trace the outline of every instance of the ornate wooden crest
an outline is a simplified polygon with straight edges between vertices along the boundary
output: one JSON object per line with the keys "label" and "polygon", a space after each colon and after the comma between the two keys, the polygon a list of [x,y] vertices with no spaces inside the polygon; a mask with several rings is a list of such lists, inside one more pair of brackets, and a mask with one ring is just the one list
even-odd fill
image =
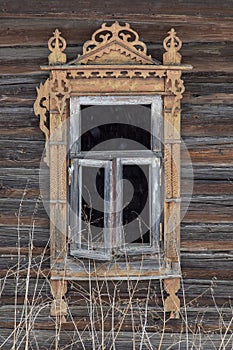
{"label": "ornate wooden crest", "polygon": [[[67,218],[67,145],[67,127],[63,122],[69,119],[69,108],[67,103],[72,95],[86,96],[117,95],[131,96],[156,95],[162,96],[164,125],[163,130],[164,156],[164,227],[163,231],[164,243],[164,257],[163,266],[158,270],[145,271],[145,276],[165,279],[165,286],[168,296],[165,302],[165,311],[171,311],[175,317],[179,308],[179,300],[176,294],[179,288],[179,278],[180,274],[179,261],[179,244],[180,238],[179,224],[180,202],[180,103],[184,90],[184,85],[181,76],[182,71],[191,70],[191,66],[181,64],[181,56],[179,52],[182,44],[174,29],[170,30],[163,43],[165,51],[162,64],[148,55],[146,44],[139,40],[139,36],[128,24],[122,25],[116,22],[111,25],[103,24],[83,46],[83,53],[74,60],[66,64],[66,56],[64,52],[66,43],[58,29],[54,31],[54,36],[49,40],[48,47],[51,52],[49,56],[49,65],[41,68],[50,72],[50,76],[37,90],[37,98],[34,105],[35,114],[40,116],[40,128],[44,132],[47,144],[45,161],[50,168],[50,208],[51,262],[52,290],[57,301],[53,306],[52,313],[64,315],[66,310],[63,300],[63,296],[66,290],[65,281],[74,278],[81,278],[87,273],[74,268],[74,263],[70,260],[67,248],[69,237]],[[105,265],[105,270],[99,269],[99,275],[106,278],[106,274],[120,278],[127,272],[123,269],[116,271]],[[55,292],[58,285],[62,285],[62,293]]]}
{"label": "ornate wooden crest", "polygon": [[91,40],[86,42],[83,47],[83,53],[77,59],[72,62],[72,64],[155,64],[150,55],[147,55],[147,49],[146,44],[139,40],[139,35],[135,31],[130,28],[129,24],[121,25],[117,22],[116,22],[109,26],[107,26],[105,22],[92,36]]}

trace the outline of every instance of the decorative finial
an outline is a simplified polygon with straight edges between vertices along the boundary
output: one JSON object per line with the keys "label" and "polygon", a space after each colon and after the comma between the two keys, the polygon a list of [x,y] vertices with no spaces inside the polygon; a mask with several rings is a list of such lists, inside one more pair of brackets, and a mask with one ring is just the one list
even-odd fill
{"label": "decorative finial", "polygon": [[169,65],[176,64],[180,64],[182,56],[181,55],[178,51],[181,49],[182,45],[182,41],[176,36],[176,32],[173,27],[168,33],[169,34],[164,40],[163,44],[164,48],[167,52],[163,54],[163,63],[164,65],[168,64]]}
{"label": "decorative finial", "polygon": [[66,46],[66,42],[64,38],[59,34],[61,34],[59,30],[57,28],[54,33],[53,32],[54,36],[49,39],[48,43],[48,47],[51,52],[51,53],[48,58],[49,61],[49,65],[60,64],[62,64],[66,63],[66,54],[62,52],[65,50]]}

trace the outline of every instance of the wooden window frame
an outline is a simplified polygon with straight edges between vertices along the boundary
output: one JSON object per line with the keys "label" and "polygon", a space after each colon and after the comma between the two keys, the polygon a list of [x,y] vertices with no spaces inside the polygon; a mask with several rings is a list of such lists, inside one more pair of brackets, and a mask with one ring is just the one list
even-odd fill
{"label": "wooden window frame", "polygon": [[[108,250],[101,254],[100,252],[90,250],[85,252],[84,250],[77,249],[76,234],[76,230],[80,231],[79,236],[81,235],[80,205],[73,199],[73,195],[76,191],[77,183],[76,174],[78,173],[78,169],[75,165],[74,161],[78,158],[90,159],[94,162],[98,160],[111,159],[116,159],[116,173],[121,170],[122,165],[130,162],[136,164],[148,163],[148,165],[154,163],[154,170],[150,170],[152,174],[152,189],[150,189],[150,194],[155,193],[155,184],[159,184],[156,196],[153,196],[152,208],[150,208],[153,223],[154,222],[156,213],[161,213],[161,192],[160,185],[161,181],[158,169],[156,174],[155,169],[159,160],[161,169],[162,165],[162,100],[161,96],[139,96],[115,96],[87,96],[71,97],[70,99],[69,148],[70,161],[72,162],[71,169],[71,186],[70,191],[72,204],[72,208],[76,208],[75,212],[71,209],[71,222],[70,226],[71,248],[71,255],[94,258],[98,260],[110,260],[113,256],[113,248],[118,247],[117,251],[118,255],[127,253],[129,255],[162,253],[159,249],[159,236],[160,225],[158,224],[159,218],[156,219],[156,243],[154,238],[152,247],[142,247],[135,249],[131,247],[120,248],[123,241],[122,232],[122,227],[118,221],[118,228],[114,234],[109,235],[111,239],[110,243],[112,243]],[[104,151],[86,152],[81,150],[81,106],[95,106],[104,105],[108,106],[117,105],[123,106],[134,105],[140,106],[142,104],[150,105],[150,128],[149,132],[151,139],[150,145],[151,149],[142,151],[137,150],[131,151]],[[74,221],[78,212],[79,224]],[[118,237],[114,239],[113,235]],[[117,181],[121,181],[118,177]],[[119,197],[118,204],[121,199]],[[109,251],[111,248],[112,252]]]}
{"label": "wooden window frame", "polygon": [[[160,234],[161,190],[160,181],[161,159],[157,157],[147,157],[140,158],[115,158],[111,161],[107,160],[85,159],[74,158],[71,171],[70,199],[72,203],[69,215],[70,221],[70,234],[71,238],[70,245],[70,254],[74,256],[99,260],[110,260],[116,255],[122,255],[129,254],[135,256],[139,254],[142,255],[159,253],[161,254],[159,246]],[[122,169],[124,164],[131,165],[149,165],[149,194],[149,202],[151,220],[154,224],[151,232],[150,245],[135,247],[130,244],[126,246],[124,243],[122,217],[122,210],[117,209],[122,206],[122,198],[123,192],[121,178]],[[112,213],[116,208],[116,212],[121,214],[117,214],[116,217],[118,224],[111,235],[111,229],[110,225],[113,219],[113,213],[105,214],[107,211],[105,208],[103,235],[104,242],[102,247],[95,246],[93,242],[90,242],[90,247],[82,248],[82,242],[81,238],[82,234],[81,213],[82,179],[81,170],[83,166],[96,167],[105,167],[105,207],[107,201],[112,208],[114,201],[117,207],[112,209]],[[116,163],[116,172],[118,175],[115,182],[112,178],[113,174],[112,167],[114,160]],[[112,194],[118,185],[120,182],[121,188],[117,190],[119,194],[118,199],[114,200]],[[78,187],[78,194],[74,189]]]}
{"label": "wooden window frame", "polygon": [[[164,305],[165,311],[171,311],[171,317],[177,317],[180,305],[179,299],[176,294],[180,287],[180,197],[180,103],[184,90],[184,85],[181,76],[182,72],[190,70],[192,66],[181,64],[181,56],[179,52],[182,44],[173,28],[169,32],[163,43],[165,51],[162,64],[148,55],[145,43],[139,40],[139,36],[128,24],[121,25],[117,22],[110,25],[103,24],[83,46],[83,53],[67,64],[65,51],[66,43],[59,30],[55,30],[54,35],[48,42],[48,46],[51,52],[49,56],[49,65],[40,68],[49,72],[49,77],[37,90],[37,98],[34,105],[35,114],[40,116],[40,128],[44,132],[46,140],[46,155],[44,159],[50,170],[50,240],[51,262],[51,288],[55,299],[51,311],[51,315],[60,315],[63,319],[67,312],[67,308],[64,298],[67,288],[67,280],[101,278],[121,279],[135,278],[146,279],[155,278],[163,280],[165,289],[168,295]],[[163,259],[162,264],[147,265],[140,271],[130,262],[123,269],[116,266],[100,266],[97,270],[92,267],[84,273],[80,263],[69,256],[69,227],[67,218],[68,206],[67,195],[69,182],[67,150],[69,146],[68,134],[70,115],[69,101],[72,96],[91,96],[96,97],[107,96],[140,96],[146,100],[146,96],[161,96],[163,103],[162,115],[163,117],[164,179],[163,202],[164,212],[163,239]]]}
{"label": "wooden window frame", "polygon": [[[150,179],[149,183],[150,203],[149,202],[150,210],[150,214],[152,217],[151,221],[155,224],[156,227],[151,228],[151,242],[149,247],[147,246],[143,247],[143,246],[135,248],[131,245],[122,247],[119,243],[119,252],[122,254],[126,254],[135,256],[139,254],[143,257],[143,255],[150,254],[158,254],[162,257],[160,246],[160,224],[161,202],[161,181],[160,177],[161,163],[162,163],[160,158],[155,156],[153,157],[127,158],[119,158],[117,159],[120,169],[122,170],[124,164],[140,164],[149,165],[149,175]],[[124,242],[123,231],[122,227],[124,226],[120,220],[118,236],[119,242]],[[121,189],[120,193],[123,194],[123,190]],[[120,201],[122,200],[120,197]],[[157,218],[155,217],[157,214]]]}
{"label": "wooden window frame", "polygon": [[[111,177],[112,169],[112,162],[108,160],[87,159],[83,159],[73,158],[73,162],[71,170],[70,199],[72,203],[72,208],[69,212],[70,240],[70,252],[71,256],[76,256],[82,258],[89,258],[99,260],[110,260],[111,256],[111,251],[110,253],[111,246],[108,239],[110,227],[110,219],[106,209],[104,210],[103,245],[102,250],[100,247],[93,250],[94,243],[88,241],[88,245],[91,244],[91,247],[83,247],[81,236],[82,237],[81,210],[82,206],[81,204],[82,196],[82,168],[86,166],[91,167],[103,167],[105,170],[105,191],[104,206],[106,206],[106,202],[111,202],[110,197],[112,197],[112,175]],[[76,196],[75,186],[78,188],[78,199]]]}

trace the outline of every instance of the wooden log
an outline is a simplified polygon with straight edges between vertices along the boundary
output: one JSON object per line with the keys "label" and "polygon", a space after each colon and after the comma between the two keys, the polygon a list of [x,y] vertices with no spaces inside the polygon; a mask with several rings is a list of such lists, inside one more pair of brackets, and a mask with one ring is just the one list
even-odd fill
{"label": "wooden log", "polygon": [[[13,0],[9,3],[3,3],[0,8],[3,16],[8,17],[16,16],[17,17],[32,16],[47,17],[47,16],[56,18],[58,12],[62,18],[76,18],[76,16],[88,16],[89,19],[93,16],[100,18],[97,16],[110,14],[113,18],[126,13],[130,13],[135,16],[142,17],[145,22],[147,16],[162,18],[160,16],[164,14],[171,15],[173,19],[177,16],[182,16],[184,22],[186,19],[185,15],[192,15],[198,20],[203,20],[203,15],[205,14],[209,17],[213,16],[216,22],[222,18],[232,16],[231,1],[227,0],[221,7],[218,1],[207,0],[205,3],[198,1],[194,4],[190,3],[188,6],[185,0],[179,1],[179,3],[173,3],[168,7],[166,3],[160,2],[154,3],[154,0],[146,0],[143,4],[137,0],[132,8],[130,0],[125,1],[123,8],[120,0],[114,1],[110,1],[106,7],[105,4],[99,2],[95,3],[89,0],[84,3],[77,4],[74,0],[69,1],[69,3],[60,5],[56,0],[52,0],[49,4],[39,3],[35,0],[24,0],[19,4],[17,0]],[[216,19],[216,11],[219,11],[219,15]],[[94,12],[90,14],[90,6]]]}
{"label": "wooden log", "polygon": [[1,254],[0,257],[0,270],[8,270],[7,275],[5,276],[9,276],[13,277],[17,275],[17,270],[21,271],[26,271],[30,268],[31,269],[35,268],[35,270],[40,269],[49,269],[50,264],[49,263],[49,256],[48,256],[45,248],[41,248],[41,253],[40,255],[36,254],[36,255],[29,258],[28,254],[14,255],[10,253]]}
{"label": "wooden log", "polygon": [[[3,128],[14,128],[17,130],[21,128],[22,127],[38,128],[38,117],[36,117],[31,106],[28,107],[23,105],[18,107],[8,106],[10,107],[2,106],[0,108],[0,118],[1,124]],[[1,137],[5,134],[3,133],[2,132],[2,127],[1,129]]]}
{"label": "wooden log", "polygon": [[[0,192],[2,198],[15,198],[22,199],[23,196],[26,199],[37,199],[39,195],[39,177],[40,171],[36,168],[0,168],[0,185],[1,183]],[[194,195],[225,195],[227,194],[232,195],[233,185],[232,187],[233,172],[233,168],[229,166],[207,165],[193,164],[194,187],[193,192]],[[185,164],[183,164],[181,176],[182,180],[182,184],[181,188],[183,197],[190,192],[189,191],[192,179],[189,168],[185,167]],[[48,172],[48,168],[42,170],[45,177]],[[43,184],[43,191],[45,187]],[[217,185],[221,184],[221,186]]]}
{"label": "wooden log", "polygon": [[[1,184],[0,193],[1,198],[21,198],[24,196],[25,199],[33,199],[37,198],[40,194],[40,190],[38,187],[38,183],[33,186],[31,182],[27,185],[27,182],[17,183],[15,178],[15,182],[11,181],[11,182],[6,178],[1,180]],[[193,195],[233,195],[233,188],[232,181],[228,179],[229,180],[219,180],[215,181],[205,180],[195,180],[193,184]],[[183,197],[190,193],[191,181],[193,180],[183,179],[181,188]],[[27,186],[25,191],[26,184]]]}
{"label": "wooden log", "polygon": [[182,120],[181,124],[182,128],[182,137],[207,136],[232,136],[232,122],[231,118],[232,110],[232,105],[225,103],[227,104],[205,104],[195,105],[187,103],[182,105]]}
{"label": "wooden log", "polygon": [[[233,172],[232,174],[233,168],[231,164],[218,165],[220,164],[213,165],[211,163],[210,165],[200,164],[192,164],[194,179],[195,180],[205,180],[203,179],[210,180],[226,180],[231,181],[233,178]],[[183,164],[182,171],[182,176],[183,178],[187,178],[190,174],[190,168],[185,166],[185,164]]]}
{"label": "wooden log", "polygon": [[[232,79],[232,74],[227,76],[220,73],[216,75],[209,81],[209,75],[205,72],[206,76],[201,75],[201,79],[193,73],[189,76],[187,72],[184,76],[186,87],[186,92],[181,105],[189,104],[190,106],[198,104],[199,105],[204,103],[216,106],[225,103],[231,105],[231,101],[233,90],[230,80]],[[34,102],[36,95],[36,86],[38,86],[40,81],[47,77],[43,74],[35,74],[31,76],[21,77],[10,76],[10,71],[7,76],[1,79],[0,89],[1,95],[0,102],[2,102],[2,107],[14,106],[21,103],[21,107],[28,105],[32,106],[32,102]],[[9,64],[8,60],[6,63]]]}
{"label": "wooden log", "polygon": [[4,147],[4,153],[0,153],[0,163],[2,167],[17,167],[34,168],[38,168],[42,159],[42,155],[44,148],[44,141],[35,141],[31,142],[29,141],[5,140],[0,142],[0,148]]}
{"label": "wooden log", "polygon": [[20,220],[13,214],[10,215],[6,213],[7,214],[0,214],[0,225],[4,225],[17,227],[21,228],[22,227],[28,227],[28,226],[32,227],[32,223],[34,226],[38,226],[42,228],[46,228],[46,230],[49,226],[49,221],[48,217],[41,218],[36,216],[35,221],[33,221],[32,216],[23,216]]}
{"label": "wooden log", "polygon": [[[231,28],[231,17],[229,14],[216,17],[216,13],[210,10],[211,6],[207,7],[209,12],[202,15],[195,16],[193,12],[185,15],[180,14],[176,16],[177,8],[172,14],[171,9],[160,9],[157,13],[154,3],[149,5],[149,9],[145,3],[143,9],[140,5],[139,13],[136,6],[133,10],[128,3],[129,14],[125,5],[123,10],[122,5],[119,5],[119,13],[117,10],[117,5],[112,3],[112,12],[106,11],[106,7],[99,8],[95,13],[93,3],[87,7],[83,3],[79,11],[77,4],[74,5],[75,10],[71,15],[70,4],[68,12],[63,9],[63,7],[59,9],[60,15],[58,19],[54,10],[50,13],[44,10],[42,17],[40,7],[36,13],[36,3],[34,8],[30,5],[25,8],[32,7],[33,11],[24,10],[22,15],[14,12],[13,17],[5,12],[1,19],[1,23],[2,33],[1,42],[5,45],[10,43],[16,45],[16,39],[20,28],[20,36],[17,40],[32,45],[46,43],[51,32],[51,35],[55,28],[59,27],[67,41],[76,44],[90,39],[92,33],[101,26],[103,15],[106,21],[113,21],[117,19],[123,22],[129,22],[134,29],[140,33],[141,39],[152,42],[156,41],[160,42],[166,32],[173,26],[174,26],[184,42],[193,41],[209,42],[227,40],[232,41]],[[92,22],[87,27],[86,23],[87,19]],[[224,14],[224,9],[221,7],[221,13]],[[193,11],[196,6],[192,6]],[[92,10],[90,14],[90,7]],[[218,5],[218,11],[220,10]]]}
{"label": "wooden log", "polygon": [[14,213],[19,219],[19,220],[23,219],[23,218],[31,215],[32,220],[40,217],[42,218],[46,218],[47,214],[45,210],[42,202],[40,198],[30,199],[23,199],[25,198],[19,199],[10,198],[6,201],[5,199],[0,199],[0,205],[2,209],[2,214],[6,215],[10,213]]}
{"label": "wooden log", "polygon": [[[138,331],[138,332],[142,332],[143,325],[142,320],[144,320],[143,311],[140,305],[136,303],[134,303],[130,312],[124,317],[124,322],[120,328],[120,323],[121,319],[124,314],[125,305],[118,306],[118,311],[115,315],[114,326],[115,330],[119,329],[127,331],[133,330],[131,318],[132,316],[134,319],[134,324]],[[148,309],[147,330],[152,332],[162,330],[165,325],[167,333],[181,330],[182,325],[182,321],[172,322],[167,319],[166,325],[163,324],[162,309],[161,307],[151,305]],[[73,322],[69,320],[67,323],[62,324],[61,329],[63,331],[75,329],[75,325],[81,331],[87,328],[90,328],[91,324],[89,317],[84,317],[88,312],[88,308],[84,306],[79,307],[75,304],[69,309],[73,316]],[[1,315],[7,315],[8,322],[6,322],[4,317],[0,316],[0,328],[8,326],[12,328],[15,317],[17,323],[25,321],[25,316],[24,306],[19,306],[16,318],[15,316],[14,309],[9,306],[1,306]],[[49,330],[55,329],[56,325],[55,324],[48,314],[48,307],[44,304],[33,321],[34,329]],[[206,329],[214,325],[216,333],[220,331],[221,326],[214,322],[218,314],[217,308],[211,307],[205,313],[199,321],[205,325],[207,322]],[[111,331],[111,311],[109,305],[105,304],[102,306],[102,311],[105,316],[104,325],[105,330]],[[197,307],[189,306],[187,309],[189,320],[189,324],[192,329],[197,322]],[[225,307],[222,311],[224,312],[222,328],[226,330],[228,323],[230,327],[229,332],[230,334],[233,328],[230,322],[232,316],[230,310]],[[94,324],[96,331],[101,331],[101,323],[98,318],[101,312],[101,308],[97,306],[95,311],[96,317]],[[33,308],[37,308],[36,304],[28,308],[28,313],[33,313]],[[184,310],[180,312],[184,314]]]}
{"label": "wooden log", "polygon": [[49,240],[49,227],[41,227],[37,225],[31,226],[21,225],[19,230],[16,225],[15,227],[12,223],[11,226],[4,225],[0,225],[0,230],[1,246],[4,247],[8,246],[11,247],[16,247],[18,243],[18,239],[20,238],[20,247],[24,247],[28,246],[31,239],[32,231],[33,229],[33,246],[36,247],[44,247],[48,244]]}
{"label": "wooden log", "polygon": [[233,242],[229,240],[225,241],[224,240],[219,242],[220,241],[213,240],[215,241],[210,240],[206,240],[202,241],[198,240],[197,241],[191,240],[193,241],[187,241],[183,240],[181,244],[181,250],[184,251],[188,251],[192,252],[197,251],[209,251],[207,250],[214,251],[232,251],[233,249]]}
{"label": "wooden log", "polygon": [[[165,333],[162,338],[160,332],[153,330],[153,332],[148,332],[147,335],[150,340],[150,345],[148,345],[147,337],[143,338],[144,344],[142,346],[142,350],[146,350],[151,345],[154,349],[161,341],[161,349],[164,350],[172,346],[175,350],[177,348],[177,344],[188,344],[189,347],[195,347],[199,346],[201,336],[201,343],[205,344],[205,345],[208,350],[216,350],[220,345],[222,341],[222,334],[214,334],[210,336],[209,334],[201,334],[200,337],[192,337],[194,333],[190,333],[190,339],[187,341],[187,335],[179,332],[175,333]],[[85,350],[93,350],[93,340],[96,345],[101,346],[101,344],[110,349],[112,342],[112,337],[109,336],[109,332],[97,331],[94,338],[91,333],[86,330],[82,331],[82,337],[80,340],[80,333],[77,331],[77,326],[75,330],[65,331],[61,333],[59,331],[59,345],[61,348],[68,347],[72,348],[73,347],[81,348],[85,345]],[[53,346],[55,347],[56,331],[49,329],[41,331],[38,329],[32,329],[29,338],[31,347],[39,346],[42,350]],[[119,350],[123,348],[131,348],[133,338],[135,346],[140,348],[141,340],[142,342],[141,334],[131,330],[130,330],[117,333],[117,337],[114,343],[115,349]],[[12,331],[6,328],[2,333],[2,338],[6,340],[4,344],[6,350],[10,350],[13,346]],[[25,348],[25,334],[23,330],[19,334],[16,345],[19,343]],[[203,327],[201,322],[195,325],[195,331],[200,333]],[[231,341],[231,336],[227,334],[224,338],[225,343]],[[104,338],[104,343],[101,342]]]}
{"label": "wooden log", "polygon": [[[208,267],[209,271],[213,272],[216,271],[225,269],[229,271],[230,271],[230,266],[232,265],[233,257],[231,252],[202,252],[198,253],[198,252],[193,253],[189,252],[185,252],[187,253],[182,253],[181,258],[181,263],[183,268],[193,268],[197,269],[206,268],[206,264]],[[232,270],[230,273],[231,277],[232,275]]]}
{"label": "wooden log", "polygon": [[[206,166],[211,164],[216,165],[220,164],[230,165],[233,154],[233,149],[230,138],[217,138],[213,139],[203,138],[191,138],[185,139],[185,143],[188,149],[192,162],[197,163],[205,164]],[[0,165],[3,167],[14,167],[37,168],[39,167],[42,160],[42,154],[44,150],[44,142],[42,141],[9,140],[0,140],[0,147],[4,149],[4,153],[0,153]],[[181,161],[184,165],[189,160],[185,152],[181,152]]]}
{"label": "wooden log", "polygon": [[[233,129],[231,116],[233,112],[233,107],[230,105],[223,106],[217,105],[194,105],[184,104],[182,110],[183,110],[181,126],[182,126],[182,132],[181,136],[186,138],[189,137],[218,137],[220,133],[222,137],[231,137]],[[38,127],[39,123],[39,119],[34,114],[31,108],[20,107],[4,108],[0,108],[0,121],[2,126],[1,131],[1,139],[19,139],[44,141],[44,136]]]}
{"label": "wooden log", "polygon": [[[232,74],[232,65],[231,54],[233,45],[231,41],[225,42],[224,41],[214,42],[201,43],[197,41],[192,43],[188,42],[184,43],[182,49],[183,63],[192,63],[193,67],[192,73],[184,73],[185,84],[189,83],[193,83],[197,80],[198,74],[202,74],[202,79],[205,84],[210,83],[216,79],[216,74],[222,75],[222,82],[230,82],[230,78],[226,73]],[[49,52],[47,48],[48,33],[53,31],[57,25],[57,21],[55,27],[48,30],[46,37],[38,43],[33,43],[33,47],[30,43],[26,46],[24,40],[19,47],[19,36],[14,36],[13,40],[17,40],[16,46],[7,42],[3,50],[1,50],[0,61],[1,64],[0,69],[1,74],[6,75],[18,75],[18,82],[27,79],[30,81],[31,73],[38,76],[41,75],[40,66],[48,64],[47,57]],[[77,36],[79,29],[73,36],[72,40],[68,40],[68,46],[65,50],[69,61],[75,59],[82,51],[82,44],[83,38],[78,41]],[[156,42],[155,37],[150,41],[145,37],[145,41],[147,41],[148,52],[159,61],[162,61],[162,55],[164,50],[160,42],[166,30]],[[7,40],[5,36],[1,37],[0,33],[0,37],[2,41]],[[187,77],[192,76],[191,82]],[[38,39],[38,32],[36,37]],[[194,51],[196,54],[192,55]]]}
{"label": "wooden log", "polygon": [[219,206],[213,205],[203,204],[199,204],[195,203],[197,204],[193,204],[192,205],[186,213],[182,221],[184,223],[220,223],[218,222],[225,223],[233,223],[232,206],[224,206],[224,210],[222,207],[222,210]]}
{"label": "wooden log", "polygon": [[[15,280],[16,275],[11,275],[12,278],[7,278],[7,275],[4,281],[4,286],[2,289],[2,296],[12,297],[13,298],[16,294],[18,298],[23,297],[25,297],[25,293],[26,287],[29,296],[38,295],[44,295],[51,296],[50,293],[49,279],[43,278],[31,278],[29,283],[27,288],[27,280],[26,278],[19,278],[17,287],[16,284],[16,278]],[[46,272],[46,270],[43,271]]]}
{"label": "wooden log", "polygon": [[207,238],[208,240],[217,241],[221,242],[223,240],[227,241],[228,240],[232,240],[232,235],[233,225],[231,224],[216,223],[214,224],[197,224],[191,223],[189,224],[181,223],[181,241],[186,240],[192,241],[193,240],[197,241],[198,240],[203,241]]}
{"label": "wooden log", "polygon": [[[194,163],[199,163],[207,165],[209,164],[218,165],[229,165],[231,164],[231,160],[233,156],[233,150],[232,145],[227,145],[221,144],[219,145],[199,146],[196,148],[190,146],[188,149],[190,157],[191,157],[191,161]],[[185,154],[181,152],[181,162],[185,163],[186,162],[190,160],[188,157],[187,159],[187,154]]]}

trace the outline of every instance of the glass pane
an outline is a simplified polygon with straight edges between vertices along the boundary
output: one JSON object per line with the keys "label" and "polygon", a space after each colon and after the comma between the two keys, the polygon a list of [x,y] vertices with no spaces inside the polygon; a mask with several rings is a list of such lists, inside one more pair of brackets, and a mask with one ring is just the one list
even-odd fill
{"label": "glass pane", "polygon": [[110,151],[119,150],[140,150],[151,149],[151,137],[150,133],[151,127],[151,109],[150,105],[97,105],[93,106],[81,106],[81,151],[101,151],[106,150]]}
{"label": "glass pane", "polygon": [[130,165],[124,164],[123,169],[123,227],[122,227],[125,244],[133,244],[134,246],[139,245],[150,245],[151,242],[150,233],[150,169],[149,165]]}
{"label": "glass pane", "polygon": [[105,167],[94,167],[82,166],[80,170],[81,170],[81,226],[81,244],[82,248],[90,249],[94,249],[100,247],[104,248],[104,206],[105,184]]}

